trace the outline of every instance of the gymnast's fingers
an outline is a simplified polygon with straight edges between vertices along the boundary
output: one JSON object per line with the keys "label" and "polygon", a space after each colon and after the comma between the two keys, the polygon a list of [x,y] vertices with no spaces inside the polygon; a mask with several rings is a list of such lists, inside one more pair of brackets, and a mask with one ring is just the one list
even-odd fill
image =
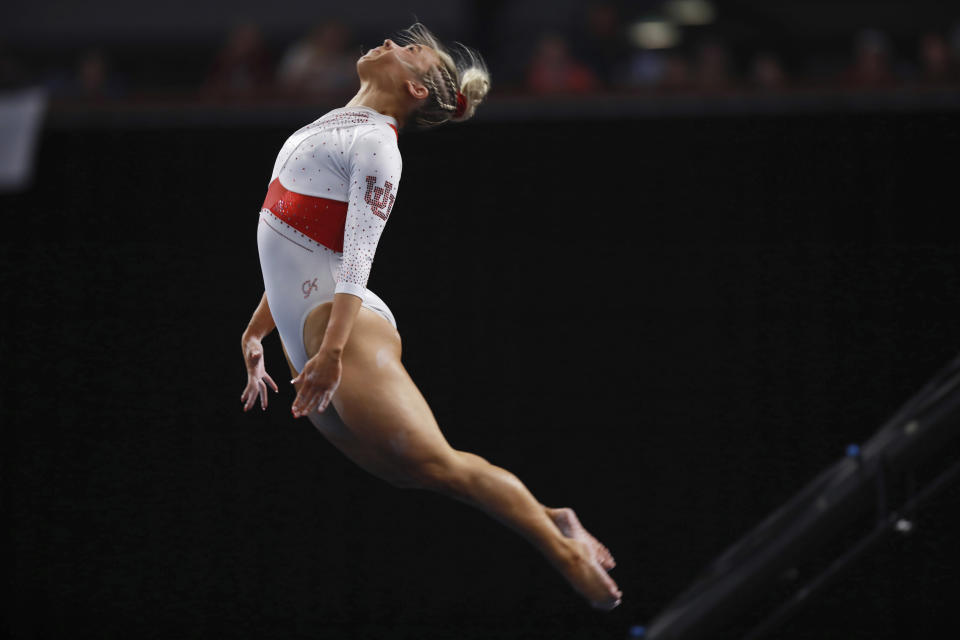
{"label": "gymnast's fingers", "polygon": [[267,381],[272,389],[275,391],[273,392],[278,392],[279,390],[277,385],[268,374],[264,372],[264,374],[263,379]]}
{"label": "gymnast's fingers", "polygon": [[266,410],[268,403],[268,399],[267,386],[263,380],[259,380],[258,382],[260,403],[263,410]]}
{"label": "gymnast's fingers", "polygon": [[309,409],[313,405],[316,394],[305,385],[301,387],[301,389],[296,398],[293,405],[293,413],[295,417],[300,417],[307,414]]}
{"label": "gymnast's fingers", "polygon": [[249,382],[240,400],[244,403],[243,411],[248,411],[253,405],[255,396],[251,388]]}
{"label": "gymnast's fingers", "polygon": [[328,406],[333,394],[332,391],[326,391],[322,396],[316,410],[322,413]]}
{"label": "gymnast's fingers", "polygon": [[321,406],[325,406],[324,399],[330,391],[319,388],[309,397],[309,401],[302,407],[302,415],[308,415],[316,411],[322,411]]}

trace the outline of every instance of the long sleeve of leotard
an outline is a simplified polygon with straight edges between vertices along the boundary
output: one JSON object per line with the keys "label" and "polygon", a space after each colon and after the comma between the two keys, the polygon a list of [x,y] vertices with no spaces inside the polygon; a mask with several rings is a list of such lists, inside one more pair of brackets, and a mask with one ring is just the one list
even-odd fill
{"label": "long sleeve of leotard", "polygon": [[350,181],[348,207],[345,226],[342,263],[337,278],[335,293],[347,293],[363,298],[378,241],[391,211],[396,197],[402,165],[394,131],[388,127],[384,126],[362,133],[350,148]]}

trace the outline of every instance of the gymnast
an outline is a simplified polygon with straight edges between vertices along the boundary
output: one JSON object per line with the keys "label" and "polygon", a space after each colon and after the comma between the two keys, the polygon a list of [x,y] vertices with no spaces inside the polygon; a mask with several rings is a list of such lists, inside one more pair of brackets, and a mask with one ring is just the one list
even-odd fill
{"label": "gymnast", "polygon": [[401,341],[394,316],[384,302],[366,287],[376,245],[394,204],[401,171],[397,129],[410,123],[424,128],[469,119],[490,88],[490,77],[479,54],[465,47],[447,50],[422,24],[414,24],[395,42],[388,39],[358,59],[359,92],[342,108],[335,109],[290,135],[278,154],[259,219],[257,240],[265,292],[242,336],[242,351],[249,379],[240,399],[246,412],[258,402],[265,411],[268,404],[268,388],[279,390],[265,369],[262,339],[277,327],[297,392],[291,411],[296,419],[305,416],[329,441],[362,468],[396,486],[435,491],[477,507],[529,540],[582,596],[596,609],[611,610],[621,603],[622,593],[607,572],[615,566],[611,552],[584,529],[571,508],[545,508],[513,474],[474,454],[453,449],[444,438],[429,407],[401,362]]}

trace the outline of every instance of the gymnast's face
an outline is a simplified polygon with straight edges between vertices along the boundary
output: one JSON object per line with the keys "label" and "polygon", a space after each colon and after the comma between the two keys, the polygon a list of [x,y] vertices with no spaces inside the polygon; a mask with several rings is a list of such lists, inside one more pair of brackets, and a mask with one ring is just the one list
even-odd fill
{"label": "gymnast's face", "polygon": [[395,87],[405,93],[411,93],[415,99],[421,99],[426,96],[426,89],[420,79],[432,67],[439,64],[439,57],[433,49],[419,44],[412,44],[405,46],[400,46],[387,38],[382,45],[370,50],[357,61],[357,70],[361,81],[373,82],[382,86]]}

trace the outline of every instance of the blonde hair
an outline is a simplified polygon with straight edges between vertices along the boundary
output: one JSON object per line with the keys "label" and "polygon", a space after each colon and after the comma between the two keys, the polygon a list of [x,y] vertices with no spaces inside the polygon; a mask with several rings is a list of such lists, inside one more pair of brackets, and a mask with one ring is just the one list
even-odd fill
{"label": "blonde hair", "polygon": [[[449,50],[422,24],[418,22],[401,32],[397,40],[404,45],[417,44],[434,49],[441,63],[433,66],[420,76],[429,92],[423,105],[411,114],[415,124],[421,127],[431,127],[450,121],[460,122],[472,117],[477,107],[487,94],[491,86],[490,75],[484,62],[477,52],[459,43],[453,51]],[[464,104],[462,113],[458,114],[458,93],[463,96]]]}

